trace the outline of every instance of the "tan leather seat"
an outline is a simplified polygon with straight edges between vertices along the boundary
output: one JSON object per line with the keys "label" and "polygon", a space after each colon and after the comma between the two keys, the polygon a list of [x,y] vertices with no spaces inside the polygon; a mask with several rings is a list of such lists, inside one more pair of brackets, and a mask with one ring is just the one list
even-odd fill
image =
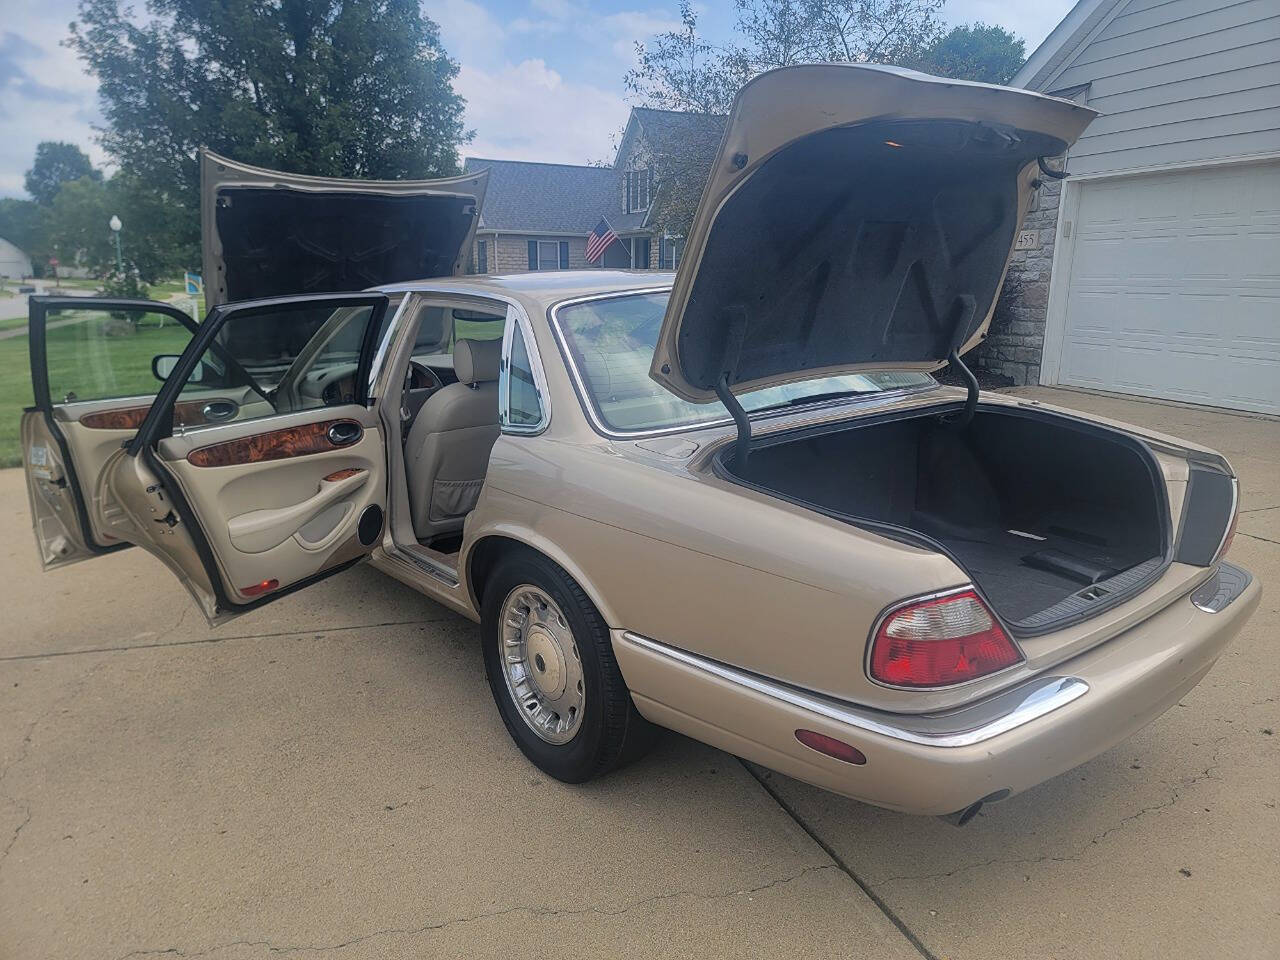
{"label": "tan leather seat", "polygon": [[411,511],[416,536],[421,541],[462,530],[464,516],[474,508],[485,476],[492,446],[499,435],[498,392],[501,340],[481,341],[462,339],[455,343],[452,363],[459,382],[442,387],[427,400],[412,423],[405,448]]}

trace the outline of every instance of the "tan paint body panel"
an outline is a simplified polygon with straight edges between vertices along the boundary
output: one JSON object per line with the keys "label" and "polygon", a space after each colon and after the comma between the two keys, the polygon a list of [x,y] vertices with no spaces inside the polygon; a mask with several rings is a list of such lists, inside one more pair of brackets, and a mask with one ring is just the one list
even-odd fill
{"label": "tan paint body panel", "polygon": [[[475,620],[483,584],[473,581],[471,563],[477,547],[495,536],[525,544],[557,561],[583,587],[614,632],[614,649],[641,711],[658,722],[841,793],[914,812],[947,812],[997,789],[1022,789],[1094,755],[1167,708],[1200,678],[1257,603],[1256,582],[1222,614],[1201,614],[1186,597],[1212,571],[1173,563],[1156,585],[1093,620],[1023,643],[1027,664],[961,687],[938,691],[892,690],[870,683],[862,667],[868,631],[881,610],[895,601],[968,582],[947,557],[896,542],[708,475],[707,460],[735,435],[731,423],[673,433],[697,447],[691,458],[669,457],[640,440],[605,437],[592,429],[546,316],[551,305],[576,296],[662,285],[661,276],[596,271],[543,276],[449,279],[387,288],[386,293],[500,301],[527,324],[546,376],[550,422],[538,436],[503,434],[495,445],[477,507],[467,518],[454,576],[410,562],[394,531],[407,520],[407,492],[399,450],[398,397],[414,339],[403,304],[374,383],[372,408],[341,407],[189,430],[160,442],[159,455],[201,516],[220,565],[291,583],[359,555],[346,535],[316,554],[239,551],[227,520],[288,506],[315,494],[326,476],[347,469],[369,470],[369,478],[352,492],[355,504],[381,503],[389,515],[374,565]],[[790,686],[905,718],[981,704],[1000,691],[1049,671],[1081,675],[1091,688],[1084,697],[1040,719],[975,747],[925,747],[887,738],[853,734],[832,722],[713,679],[705,671],[637,650],[623,635],[626,631]],[[281,426],[347,416],[360,420],[366,434],[354,447],[289,460],[223,467],[193,467],[186,459],[195,448]],[[960,390],[936,388],[897,396],[854,400],[757,419],[761,433],[895,409],[920,410],[957,401]],[[115,470],[147,471],[140,461],[120,453],[104,471],[104,513],[151,536],[185,536],[153,523],[156,506],[141,495],[147,476],[112,484]],[[824,759],[793,740],[797,725],[856,742],[870,757],[865,771]],[[189,539],[163,552],[162,558],[210,612],[211,591]],[[1176,512],[1186,482],[1185,443],[1152,436]],[[1036,404],[994,394],[982,402],[1015,406]],[[110,500],[117,485],[132,501]]]}
{"label": "tan paint body panel", "polygon": [[[727,200],[769,159],[791,144],[818,131],[878,120],[926,118],[998,123],[1022,130],[1048,134],[1070,145],[1097,113],[1076,103],[1023,90],[940,78],[905,70],[857,64],[812,64],[772,70],[756,77],[740,90],[731,109],[724,136],[691,226],[650,370],[651,376],[686,401],[706,403],[715,399],[715,393],[689,383],[682,370],[678,348],[681,321],[717,217]],[[935,370],[944,364],[924,359],[919,362],[820,365],[733,384],[735,394],[800,380],[871,370]],[[1018,220],[1024,216],[1030,204],[1038,166],[1029,163],[1018,178]],[[998,298],[999,287],[986,315],[959,352],[974,348],[985,335]],[[734,162],[745,156],[745,166]]]}
{"label": "tan paint body panel", "polygon": [[[1060,672],[1084,680],[1090,687],[1079,699],[996,738],[972,745],[939,747],[905,742],[830,719],[667,661],[614,634],[614,648],[639,710],[651,720],[794,777],[856,799],[909,813],[940,815],[956,812],[998,791],[1020,792],[1077,766],[1123,740],[1172,707],[1200,681],[1258,606],[1261,590],[1257,580],[1221,614],[1203,613],[1184,599],[1130,629],[1120,637],[1062,665]],[[794,730],[807,728],[857,746],[868,757],[865,766],[855,766],[824,756],[799,744]]]}

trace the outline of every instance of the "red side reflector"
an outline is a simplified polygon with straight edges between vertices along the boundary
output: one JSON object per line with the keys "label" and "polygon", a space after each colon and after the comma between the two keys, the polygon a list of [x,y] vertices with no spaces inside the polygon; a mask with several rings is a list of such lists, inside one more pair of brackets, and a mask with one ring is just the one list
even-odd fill
{"label": "red side reflector", "polygon": [[255,597],[278,588],[279,584],[278,579],[272,578],[253,585],[240,588],[240,593],[245,596],[251,597]]}
{"label": "red side reflector", "polygon": [[866,756],[854,746],[839,740],[817,732],[805,729],[796,729],[795,734],[796,739],[804,745],[826,755],[851,764],[862,765],[866,763]]}
{"label": "red side reflector", "polygon": [[888,685],[902,687],[936,687],[956,684],[1002,670],[1021,661],[1022,656],[978,595],[972,589],[901,606],[883,619],[873,639],[869,671],[872,679]]}

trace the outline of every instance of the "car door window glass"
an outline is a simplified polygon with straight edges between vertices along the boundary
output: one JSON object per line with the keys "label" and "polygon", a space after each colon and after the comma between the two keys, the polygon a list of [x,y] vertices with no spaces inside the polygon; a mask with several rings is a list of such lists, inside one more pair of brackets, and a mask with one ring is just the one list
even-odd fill
{"label": "car door window glass", "polygon": [[482,340],[500,340],[504,334],[505,314],[473,310],[436,304],[427,304],[419,311],[419,323],[412,355],[415,360],[433,367],[445,369],[451,368],[453,347],[459,339]]}
{"label": "car door window glass", "polygon": [[159,383],[153,374],[152,358],[158,355],[178,355],[185,349],[191,337],[190,331],[171,316],[143,309],[95,310],[53,309],[46,314],[45,327],[46,366],[50,399],[56,404],[140,396],[152,396],[159,390]]}
{"label": "car door window glass", "polygon": [[196,428],[230,420],[246,420],[312,408],[357,403],[360,392],[357,377],[369,325],[377,309],[368,303],[335,308],[331,305],[312,306],[303,302],[282,305],[276,309],[256,310],[230,316],[202,356],[182,388],[182,403],[211,397],[219,401],[212,411],[206,411],[208,423],[192,425]]}
{"label": "car door window glass", "polygon": [[513,332],[509,368],[508,402],[506,414],[507,425],[517,427],[535,427],[543,421],[543,411],[522,329],[517,325]]}

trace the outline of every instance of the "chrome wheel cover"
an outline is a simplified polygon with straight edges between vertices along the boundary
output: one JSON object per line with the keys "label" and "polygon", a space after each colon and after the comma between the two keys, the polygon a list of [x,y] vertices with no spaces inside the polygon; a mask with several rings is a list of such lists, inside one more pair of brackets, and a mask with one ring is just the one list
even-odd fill
{"label": "chrome wheel cover", "polygon": [[506,687],[513,703],[524,722],[540,739],[552,744],[563,744],[571,740],[581,726],[585,703],[585,686],[578,648],[566,618],[556,603],[540,588],[527,583],[514,588],[505,598],[500,611],[500,654]]}

